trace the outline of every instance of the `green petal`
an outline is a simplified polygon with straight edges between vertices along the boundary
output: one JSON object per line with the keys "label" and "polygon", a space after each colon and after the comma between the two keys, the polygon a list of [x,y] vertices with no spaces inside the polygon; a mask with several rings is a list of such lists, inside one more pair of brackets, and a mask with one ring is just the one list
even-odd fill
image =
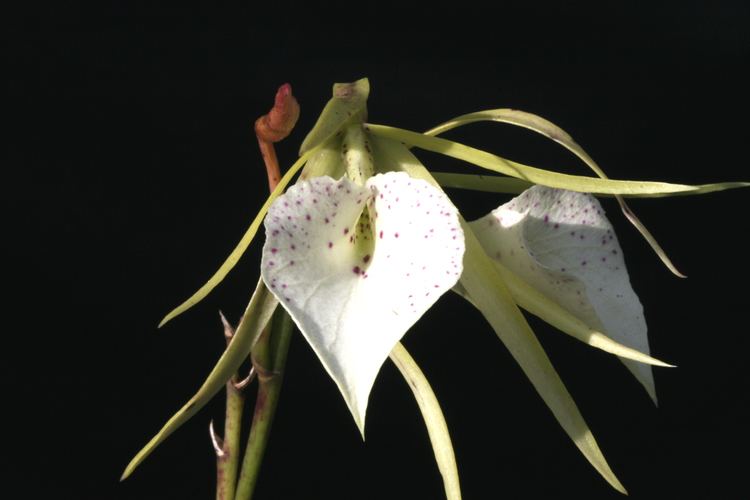
{"label": "green petal", "polygon": [[311,150],[298,159],[289,169],[279,182],[258,213],[245,234],[226,260],[209,280],[189,298],[165,316],[159,324],[159,328],[172,319],[186,311],[205,298],[226,276],[236,264],[249,246],[257,232],[270,205],[283,191],[294,176],[316,150]]}
{"label": "green petal", "polygon": [[121,480],[126,479],[147,456],[166,438],[207,404],[213,396],[223,388],[225,383],[234,375],[243,362],[247,359],[252,347],[270,319],[278,303],[274,296],[269,293],[262,281],[259,281],[247,308],[231,342],[204,383],[192,398],[180,409],[130,462],[122,475]]}
{"label": "green petal", "polygon": [[[485,253],[470,228],[463,222],[466,249],[463,274],[460,282],[470,296],[473,303],[477,306],[516,360],[563,428],[586,458],[605,479],[618,491],[625,493],[624,488],[609,467],[584,419],[519,309],[516,306],[502,279],[491,260]],[[436,181],[418,160],[400,143],[382,139],[374,140],[377,153],[396,163],[414,178],[426,180],[436,186]]]}
{"label": "green petal", "polygon": [[345,172],[345,168],[341,152],[341,143],[342,141],[340,136],[334,136],[317,148],[315,153],[310,156],[305,166],[300,174],[299,181],[307,180],[316,177],[329,176],[335,179],[341,178]]}
{"label": "green petal", "polygon": [[308,134],[302,144],[300,151],[301,155],[325,142],[341,130],[347,124],[357,122],[362,123],[366,118],[366,105],[370,89],[368,78],[364,78],[352,83],[338,83],[333,85],[333,96],[327,103],[313,128]]}
{"label": "green petal", "polygon": [[411,389],[424,419],[430,439],[437,464],[443,479],[447,500],[461,500],[461,492],[455,456],[447,424],[437,399],[425,376],[403,345],[399,341],[390,353],[390,358],[399,370]]}
{"label": "green petal", "polygon": [[535,184],[581,192],[597,194],[647,195],[680,193],[694,194],[718,191],[734,187],[742,187],[750,185],[750,183],[724,183],[693,186],[689,185],[658,182],[612,180],[563,174],[523,165],[487,152],[455,142],[402,129],[380,125],[368,124],[369,130],[375,135],[459,159],[496,172],[525,180]]}
{"label": "green petal", "polygon": [[[523,127],[538,133],[560,144],[574,154],[590,167],[600,178],[607,179],[606,175],[598,165],[585,151],[581,146],[576,143],[568,133],[553,123],[543,118],[533,114],[511,109],[495,109],[464,115],[453,119],[425,133],[427,135],[435,135],[454,128],[471,123],[483,121],[492,121],[511,124]],[[628,206],[622,196],[615,195],[624,215],[642,235],[660,259],[671,272],[679,277],[687,277],[679,271],[653,236]]]}

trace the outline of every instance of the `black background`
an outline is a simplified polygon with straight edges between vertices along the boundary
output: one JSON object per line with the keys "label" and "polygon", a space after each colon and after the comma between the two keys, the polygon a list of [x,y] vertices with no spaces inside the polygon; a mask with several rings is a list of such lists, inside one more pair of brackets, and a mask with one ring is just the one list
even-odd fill
{"label": "black background", "polygon": [[[6,487],[21,486],[21,498],[212,498],[214,475],[207,423],[222,416],[222,396],[166,441],[126,483],[117,479],[130,458],[200,385],[224,347],[216,310],[238,318],[257,279],[260,241],[255,244],[227,280],[200,305],[158,332],[158,319],[202,284],[232,249],[266,196],[265,174],[250,125],[269,109],[277,86],[290,81],[303,109],[297,129],[278,149],[282,165],[289,165],[337,81],[371,78],[370,120],[421,131],[460,113],[511,106],[540,114],[565,127],[613,177],[694,183],[746,179],[750,7],[744,1],[649,3],[607,2],[595,7],[574,2],[506,4],[487,9],[465,3],[419,10],[403,4],[365,3],[206,8],[102,2],[95,5],[36,6],[5,18],[9,47],[6,120],[11,127],[4,164],[3,203],[6,300],[0,384],[4,393],[2,471]],[[633,201],[633,207],[690,279],[671,277],[610,200],[604,203],[618,232],[635,288],[645,306],[653,354],[681,367],[657,370],[658,410],[617,361],[530,319],[618,476],[634,498],[744,498],[747,386],[747,192],[733,191],[703,197]],[[471,308],[449,293],[405,336],[405,343],[429,377],[446,413],[456,451],[465,498],[619,498],[577,452],[487,324]],[[424,428],[410,392],[387,362],[370,399],[367,442],[363,444],[337,391],[299,334],[293,340],[282,397],[256,498],[441,498],[442,487]],[[528,132],[490,123],[454,132],[448,136],[535,165],[583,174],[586,170],[560,147]],[[502,196],[456,193],[455,201],[469,219],[500,205]],[[425,164],[438,169],[467,169],[464,165],[423,153]]]}

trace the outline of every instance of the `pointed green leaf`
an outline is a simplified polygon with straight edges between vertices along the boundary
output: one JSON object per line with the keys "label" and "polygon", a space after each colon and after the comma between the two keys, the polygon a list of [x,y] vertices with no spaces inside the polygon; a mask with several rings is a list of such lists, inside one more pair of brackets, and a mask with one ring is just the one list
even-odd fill
{"label": "pointed green leaf", "polygon": [[525,180],[535,184],[581,192],[596,194],[617,194],[628,195],[689,193],[718,191],[734,187],[745,187],[749,183],[725,183],[701,185],[696,186],[658,182],[612,180],[563,174],[524,165],[463,144],[402,129],[380,125],[368,124],[367,128],[375,135],[400,142],[468,162],[489,170]]}
{"label": "pointed green leaf", "polygon": [[208,295],[226,276],[237,263],[254,238],[270,205],[284,190],[294,176],[316,150],[311,150],[298,159],[287,171],[261,208],[245,234],[226,260],[209,280],[189,298],[169,313],[160,321],[159,328],[169,321],[192,307]]}
{"label": "pointed green leaf", "polygon": [[333,96],[327,103],[313,128],[305,138],[300,149],[300,155],[325,142],[341,130],[348,124],[356,122],[362,123],[366,118],[366,106],[370,88],[368,79],[364,78],[352,83],[336,83],[333,87]]}
{"label": "pointed green leaf", "polygon": [[461,500],[461,492],[455,456],[450,436],[446,422],[438,401],[427,379],[419,367],[403,345],[399,341],[390,353],[390,358],[399,370],[411,389],[424,419],[430,439],[437,464],[443,479],[447,500]]}
{"label": "pointed green leaf", "polygon": [[260,279],[232,340],[204,383],[192,398],[180,409],[130,462],[122,475],[121,480],[126,479],[147,456],[163,441],[172,433],[201,409],[218,392],[223,388],[225,384],[236,372],[242,363],[247,359],[252,347],[270,319],[278,303],[275,297],[269,293]]}
{"label": "pointed green leaf", "polygon": [[[511,124],[526,128],[542,135],[560,144],[574,154],[590,167],[598,176],[604,179],[608,178],[600,167],[585,151],[581,146],[576,143],[568,133],[553,123],[537,115],[513,109],[495,109],[464,115],[453,119],[425,133],[427,135],[437,135],[443,132],[466,124],[483,121],[491,121]],[[615,195],[623,213],[626,217],[641,234],[669,270],[678,277],[687,277],[679,271],[653,236],[626,203],[622,196]]]}
{"label": "pointed green leaf", "polygon": [[[466,249],[463,273],[460,282],[476,306],[483,314],[513,356],[563,428],[586,458],[603,477],[618,491],[625,493],[624,488],[609,467],[584,419],[519,309],[516,306],[502,279],[490,258],[486,255],[471,229],[463,222]],[[376,151],[395,162],[413,178],[425,180],[437,187],[437,183],[424,166],[400,143],[381,139],[373,141]]]}

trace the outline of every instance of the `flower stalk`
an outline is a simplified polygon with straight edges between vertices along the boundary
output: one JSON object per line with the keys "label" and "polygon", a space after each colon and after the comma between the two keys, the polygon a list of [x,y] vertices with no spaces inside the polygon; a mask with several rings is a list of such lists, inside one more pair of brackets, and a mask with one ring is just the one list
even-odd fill
{"label": "flower stalk", "polygon": [[[278,309],[275,313],[270,327],[265,330],[258,340],[251,353],[252,364],[258,379],[258,389],[252,423],[236,489],[231,498],[238,500],[248,500],[252,498],[279,398],[284,368],[293,329],[293,325],[289,316],[283,309]],[[255,121],[255,131],[268,176],[269,191],[273,192],[281,178],[280,170],[274,144],[287,137],[293,128],[299,116],[299,106],[293,95],[289,84],[283,84],[276,93],[274,106],[269,113]],[[229,459],[234,462],[233,469],[236,477],[238,453]],[[227,389],[228,393],[227,418],[229,418],[229,385],[236,390],[230,380]]]}
{"label": "flower stalk", "polygon": [[[226,409],[224,427],[224,438],[220,441],[214,435],[212,421],[211,433],[217,457],[217,477],[216,500],[234,500],[237,481],[237,475],[239,462],[241,422],[245,398],[236,376],[226,382]],[[224,334],[228,346],[234,336],[235,330],[221,313],[221,318],[224,328]]]}
{"label": "flower stalk", "polygon": [[290,317],[283,309],[279,308],[274,315],[271,329],[262,335],[252,353],[252,359],[259,383],[254,414],[237,486],[235,500],[251,500],[258,478],[260,468],[267,445],[272,424],[278,404],[286,361],[293,328],[293,324]]}

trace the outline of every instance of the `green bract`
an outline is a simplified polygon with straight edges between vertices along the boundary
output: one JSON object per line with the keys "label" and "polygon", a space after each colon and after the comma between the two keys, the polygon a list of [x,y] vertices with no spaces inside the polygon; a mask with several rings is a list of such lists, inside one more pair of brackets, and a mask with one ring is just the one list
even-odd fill
{"label": "green bract", "polygon": [[[164,318],[162,324],[196,304],[220,282],[248,247],[264,219],[266,236],[261,265],[261,280],[231,344],[197,394],[164,427],[127,467],[124,478],[164,439],[219,391],[247,356],[278,303],[286,309],[337,385],[363,435],[368,396],[381,365],[389,355],[411,386],[424,416],[449,499],[461,498],[454,456],[442,412],[420,369],[398,342],[408,330],[449,288],[462,295],[483,314],[580,451],[615,489],[626,492],[608,465],[583,418],[521,312],[520,307],[585,343],[617,355],[656,401],[651,365],[672,366],[650,357],[643,308],[630,285],[624,259],[612,227],[593,194],[616,197],[626,215],[675,274],[679,274],[654,239],[623,202],[622,196],[662,196],[700,194],[749,185],[745,183],[690,185],[607,179],[601,169],[564,131],[540,117],[513,110],[492,110],[461,116],[423,134],[365,122],[369,82],[365,79],[349,84],[335,84],[334,95],[300,149],[301,156],[280,182],[226,262],[198,292]],[[452,128],[481,120],[501,121],[532,129],[567,147],[593,169],[598,177],[568,175],[523,165],[482,150],[432,136]],[[476,222],[466,223],[440,186],[521,194]],[[504,176],[473,176],[457,173],[431,174],[408,148],[417,147],[466,161]],[[284,192],[292,177],[304,166],[297,183]]]}

